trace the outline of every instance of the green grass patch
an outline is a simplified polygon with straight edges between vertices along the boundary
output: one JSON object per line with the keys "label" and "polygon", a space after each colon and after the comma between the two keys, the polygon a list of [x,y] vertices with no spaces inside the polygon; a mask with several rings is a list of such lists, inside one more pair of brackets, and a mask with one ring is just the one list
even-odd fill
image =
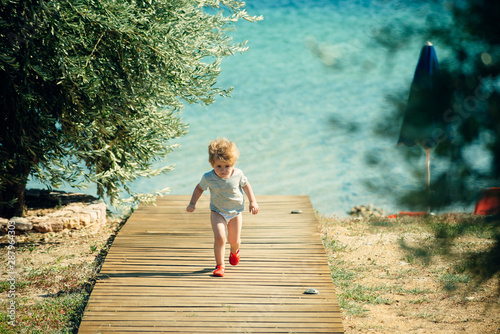
{"label": "green grass patch", "polygon": [[471,279],[470,275],[466,274],[445,273],[439,279],[445,290],[450,291],[454,291],[458,289],[459,285],[465,284],[469,283]]}
{"label": "green grass patch", "polygon": [[23,275],[22,280],[26,286],[30,286],[35,288],[46,289],[48,288],[65,291],[82,288],[89,279],[81,273],[85,272],[81,265],[73,264],[66,266],[60,266],[58,265],[51,267],[36,269],[32,270],[24,275]]}
{"label": "green grass patch", "polygon": [[414,300],[410,300],[409,303],[412,304],[423,304],[429,302],[429,299],[425,297],[421,297],[423,298],[419,298]]}
{"label": "green grass patch", "polygon": [[361,304],[344,299],[339,298],[338,302],[340,307],[344,312],[346,315],[351,316],[366,316],[368,312],[368,310],[364,308]]}
{"label": "green grass patch", "polygon": [[362,285],[357,283],[353,283],[344,291],[340,294],[343,299],[359,302],[367,304],[388,304],[392,302],[389,299],[381,297],[379,291],[387,289],[384,287],[373,287]]}
{"label": "green grass patch", "polygon": [[436,237],[444,239],[455,238],[459,236],[471,236],[479,238],[494,238],[496,230],[495,225],[490,223],[487,218],[480,216],[469,216],[457,219],[452,219],[446,215],[442,215],[434,218],[428,222],[430,229],[435,233]]}
{"label": "green grass patch", "polygon": [[380,227],[391,228],[397,225],[396,221],[394,219],[394,221],[383,219],[372,219],[368,221],[368,223],[369,225],[375,227]]}
{"label": "green grass patch", "polygon": [[331,265],[330,268],[331,276],[333,281],[336,285],[346,287],[350,285],[352,280],[355,276],[355,273],[346,271],[344,268]]}
{"label": "green grass patch", "polygon": [[[0,293],[5,293],[11,289],[11,283],[5,280],[4,281],[0,281]],[[16,280],[15,284],[16,290],[17,291],[21,290],[29,286],[29,283],[28,282]]]}
{"label": "green grass patch", "polygon": [[332,251],[333,252],[337,252],[344,251],[347,247],[347,245],[341,243],[333,239],[330,240],[324,239],[323,242],[325,248]]}
{"label": "green grass patch", "polygon": [[20,305],[19,316],[18,321],[24,325],[19,327],[21,333],[50,333],[57,327],[57,333],[73,333],[73,329],[77,326],[80,321],[79,318],[83,311],[87,294],[79,292],[75,293],[62,294],[58,296],[50,297],[34,305]]}

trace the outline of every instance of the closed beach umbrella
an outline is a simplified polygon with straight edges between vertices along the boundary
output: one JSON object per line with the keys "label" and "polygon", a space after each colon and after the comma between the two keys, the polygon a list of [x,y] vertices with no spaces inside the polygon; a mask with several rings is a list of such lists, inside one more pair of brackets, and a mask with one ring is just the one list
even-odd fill
{"label": "closed beach umbrella", "polygon": [[437,56],[433,45],[429,41],[422,48],[413,79],[398,142],[398,145],[403,144],[410,147],[418,145],[425,149],[426,156],[427,187],[430,185],[430,150],[443,140],[453,140],[453,133],[450,125],[445,122],[444,112],[449,108],[448,103],[446,83],[440,75]]}

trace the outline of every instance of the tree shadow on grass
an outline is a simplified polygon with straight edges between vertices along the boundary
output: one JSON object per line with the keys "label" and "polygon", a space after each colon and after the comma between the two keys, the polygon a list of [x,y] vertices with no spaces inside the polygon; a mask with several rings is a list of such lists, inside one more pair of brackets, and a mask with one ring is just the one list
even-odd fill
{"label": "tree shadow on grass", "polygon": [[[500,214],[489,216],[477,216],[458,218],[454,221],[438,221],[437,217],[421,223],[428,225],[433,234],[433,238],[414,246],[410,245],[404,239],[400,239],[399,245],[406,255],[405,259],[412,264],[416,261],[425,266],[432,264],[434,256],[439,256],[449,261],[451,266],[448,277],[459,280],[466,276],[471,279],[470,287],[478,287],[493,278],[500,281],[500,227]],[[475,248],[458,251],[454,249],[458,239],[464,237],[475,237],[483,240],[489,246],[484,249]],[[443,280],[445,290],[456,290],[456,283],[448,284],[449,279]],[[496,294],[500,297],[500,285]]]}

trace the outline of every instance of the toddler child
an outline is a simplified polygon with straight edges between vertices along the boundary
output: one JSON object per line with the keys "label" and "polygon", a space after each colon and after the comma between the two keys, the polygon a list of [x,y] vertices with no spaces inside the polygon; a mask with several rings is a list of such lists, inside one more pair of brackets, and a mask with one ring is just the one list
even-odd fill
{"label": "toddler child", "polygon": [[[209,155],[209,161],[214,169],[204,174],[200,182],[194,189],[191,200],[186,209],[189,212],[193,212],[199,198],[206,189],[210,187],[210,195],[211,223],[214,236],[214,253],[216,262],[216,266],[213,276],[224,277],[225,266],[224,262],[226,238],[231,247],[229,261],[231,265],[238,265],[240,257],[239,249],[241,241],[242,217],[241,212],[244,211],[244,199],[243,190],[249,199],[249,211],[253,214],[257,214],[259,210],[258,205],[249,182],[240,169],[234,167],[239,156],[239,152],[235,144],[229,141],[225,138],[221,138],[210,142],[208,149]],[[227,238],[226,235],[226,226],[227,228]]]}

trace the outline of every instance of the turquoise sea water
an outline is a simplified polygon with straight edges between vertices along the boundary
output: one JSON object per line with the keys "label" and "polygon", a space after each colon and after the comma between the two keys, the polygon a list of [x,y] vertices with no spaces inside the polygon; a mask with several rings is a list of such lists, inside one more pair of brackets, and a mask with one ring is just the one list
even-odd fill
{"label": "turquoise sea water", "polygon": [[[248,40],[249,52],[233,56],[223,61],[219,83],[221,87],[235,86],[231,98],[221,98],[208,107],[187,105],[181,116],[189,125],[189,134],[175,141],[182,146],[170,155],[166,162],[176,164],[175,170],[164,176],[138,182],[133,186],[136,191],[150,192],[170,187],[172,194],[190,194],[204,172],[211,169],[207,159],[207,146],[210,140],[224,136],[236,143],[241,153],[237,166],[245,172],[257,196],[289,194],[309,195],[314,207],[321,213],[345,216],[347,211],[355,205],[372,204],[391,212],[408,209],[394,206],[393,198],[385,193],[369,192],[364,185],[367,179],[375,180],[397,192],[415,185],[397,159],[391,160],[391,156],[398,150],[405,149],[396,147],[397,138],[381,138],[372,134],[372,124],[383,117],[389,107],[384,101],[386,94],[402,89],[409,89],[421,47],[426,40],[415,39],[399,52],[388,58],[388,52],[373,40],[373,36],[391,18],[418,26],[423,25],[436,8],[414,2],[390,1],[323,1],[319,0],[283,1],[247,0],[247,9],[251,15],[264,15],[264,20],[256,23],[239,22],[233,34],[235,41]],[[367,153],[378,155],[389,162],[383,170],[370,167],[366,162]],[[442,56],[436,44],[438,57]]]}
{"label": "turquoise sea water", "polygon": [[[390,139],[373,136],[372,125],[387,112],[386,94],[410,85],[421,48],[425,40],[416,40],[394,56],[389,58],[387,51],[373,40],[374,34],[388,22],[388,18],[422,25],[436,9],[407,2],[385,1],[249,1],[247,2],[249,14],[265,16],[262,22],[239,24],[234,36],[236,41],[248,40],[249,52],[226,59],[223,63],[219,84],[224,87],[235,86],[231,99],[220,99],[209,107],[187,106],[182,117],[189,125],[189,134],[177,141],[183,146],[169,156],[168,161],[176,164],[175,170],[159,180],[162,186],[170,186],[172,194],[190,194],[204,172],[211,168],[207,160],[207,146],[209,141],[218,137],[227,137],[238,145],[241,155],[238,165],[247,175],[257,195],[301,194],[309,195],[315,208],[322,213],[343,216],[356,204],[373,204],[389,212],[408,209],[395,207],[393,198],[387,194],[369,192],[364,184],[367,179],[388,183],[395,192],[415,185],[397,161],[384,170],[374,169],[366,164],[366,153],[374,153],[389,161],[396,149],[397,138]],[[156,190],[161,188],[149,181],[138,184],[138,189]],[[426,164],[422,160],[422,171]]]}

